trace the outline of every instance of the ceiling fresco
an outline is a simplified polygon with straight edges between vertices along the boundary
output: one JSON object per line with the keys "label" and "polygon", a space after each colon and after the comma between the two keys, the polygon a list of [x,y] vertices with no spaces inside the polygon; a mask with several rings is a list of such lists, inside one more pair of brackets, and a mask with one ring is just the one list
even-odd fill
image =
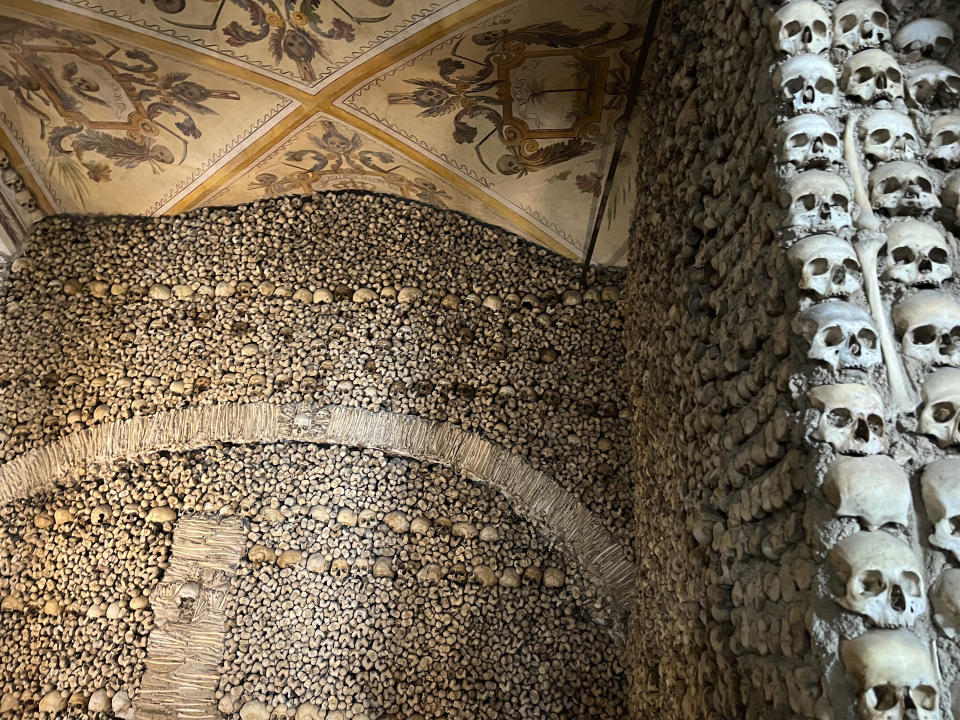
{"label": "ceiling fresco", "polygon": [[[592,3],[545,3],[541,0],[498,1],[339,0],[3,0],[0,15],[0,248],[15,246],[33,219],[48,213],[170,213],[202,206],[240,204],[263,198],[325,190],[360,189],[393,194],[464,212],[576,259],[584,256],[619,133],[627,132],[628,93],[645,26],[646,0],[596,0]],[[635,165],[628,136],[593,260],[622,265],[633,204]]]}

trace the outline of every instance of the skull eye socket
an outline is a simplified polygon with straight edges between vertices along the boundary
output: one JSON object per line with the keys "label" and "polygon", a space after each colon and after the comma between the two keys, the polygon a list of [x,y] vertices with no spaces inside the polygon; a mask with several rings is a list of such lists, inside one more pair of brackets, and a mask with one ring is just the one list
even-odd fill
{"label": "skull eye socket", "polygon": [[846,340],[846,334],[842,328],[838,325],[834,325],[825,329],[822,333],[822,340],[827,347],[835,347],[840,345]]}
{"label": "skull eye socket", "polygon": [[785,87],[790,94],[794,95],[803,91],[806,85],[805,80],[801,77],[795,77],[787,80]]}
{"label": "skull eye socket", "polygon": [[892,83],[899,84],[902,79],[901,73],[895,68],[891,67],[886,69],[885,73],[888,80]]}
{"label": "skull eye socket", "polygon": [[793,20],[784,25],[783,30],[785,34],[788,38],[792,38],[801,33],[803,29],[803,25],[797,20]]}
{"label": "skull eye socket", "polygon": [[879,415],[873,414],[869,414],[867,417],[868,428],[875,434],[882,437],[884,433],[884,421]]}
{"label": "skull eye socket", "polygon": [[839,138],[835,135],[831,133],[825,133],[821,139],[823,143],[827,146],[832,147],[839,147]]}
{"label": "skull eye socket", "polygon": [[872,710],[880,712],[888,711],[896,707],[899,703],[896,687],[887,684],[872,687],[865,693],[865,697]]}
{"label": "skull eye socket", "polygon": [[946,53],[950,48],[953,44],[949,38],[940,36],[936,39],[933,45],[936,52],[941,53]]}
{"label": "skull eye socket", "polygon": [[895,192],[901,189],[901,184],[899,179],[893,177],[882,180],[879,186],[879,190],[885,194]]}
{"label": "skull eye socket", "polygon": [[837,428],[842,428],[852,423],[852,415],[849,409],[843,408],[836,408],[827,412],[827,422]]}
{"label": "skull eye socket", "polygon": [[878,11],[872,14],[871,19],[874,25],[881,29],[886,28],[888,21],[886,14]]}
{"label": "skull eye socket", "polygon": [[935,342],[938,336],[938,332],[934,326],[928,324],[916,328],[912,331],[911,336],[913,344],[918,345],[927,345]]}
{"label": "skull eye socket", "polygon": [[872,68],[865,66],[856,70],[853,74],[853,79],[858,83],[865,83],[872,79],[874,75]]}
{"label": "skull eye socket", "polygon": [[892,136],[890,131],[885,128],[880,128],[870,133],[869,137],[874,143],[885,144],[890,141]]}
{"label": "skull eye socket", "polygon": [[893,249],[891,255],[892,259],[898,264],[902,265],[915,263],[916,257],[914,252],[911,248],[904,246]]}
{"label": "skull eye socket", "polygon": [[950,526],[952,535],[956,535],[960,534],[960,515],[956,515],[948,518],[948,522]]}
{"label": "skull eye socket", "polygon": [[953,404],[948,402],[940,402],[933,405],[931,413],[934,421],[938,423],[944,423],[948,422],[954,417],[956,410]]}
{"label": "skull eye socket", "polygon": [[937,696],[936,689],[930,686],[924,685],[919,685],[909,691],[910,697],[918,708],[931,712],[935,710],[937,705]]}
{"label": "skull eye socket", "polygon": [[823,258],[816,258],[810,262],[809,266],[811,274],[815,276],[819,276],[825,274],[829,269],[829,263],[827,259]]}
{"label": "skull eye socket", "polygon": [[849,14],[840,18],[840,19],[838,24],[842,32],[848,32],[854,29],[859,25],[857,17],[853,14]]}
{"label": "skull eye socket", "polygon": [[954,92],[960,92],[960,76],[951,75],[946,78],[945,84],[949,87],[948,88]]}
{"label": "skull eye socket", "polygon": [[805,133],[800,132],[794,135],[790,138],[790,142],[793,148],[797,148],[805,146],[810,143],[810,137]]}
{"label": "skull eye socket", "polygon": [[867,328],[863,328],[857,335],[858,340],[859,339],[862,346],[868,349],[873,349],[876,347],[877,337],[873,331]]}
{"label": "skull eye socket", "polygon": [[920,595],[921,581],[919,576],[915,573],[908,571],[902,573],[900,580],[900,587],[905,595],[911,597],[919,597]]}
{"label": "skull eye socket", "polygon": [[933,247],[928,254],[929,261],[940,264],[946,264],[948,261],[948,254],[946,248]]}
{"label": "skull eye socket", "polygon": [[933,187],[931,181],[927,178],[923,176],[918,176],[915,180],[915,184],[917,184],[923,191],[927,193],[931,192]]}
{"label": "skull eye socket", "polygon": [[838,194],[831,195],[831,200],[833,204],[845,210],[848,206],[848,198],[842,195]]}
{"label": "skull eye socket", "polygon": [[955,143],[957,140],[957,133],[951,130],[944,130],[937,134],[934,139],[935,144],[942,146]]}
{"label": "skull eye socket", "polygon": [[821,93],[831,95],[835,89],[835,85],[833,81],[826,77],[817,79],[814,87]]}
{"label": "skull eye socket", "polygon": [[861,269],[859,264],[855,259],[850,258],[843,261],[843,265],[845,269],[849,272],[854,273],[859,273]]}
{"label": "skull eye socket", "polygon": [[827,34],[828,28],[826,24],[821,20],[815,20],[812,25],[813,32],[817,35],[821,36],[825,36]]}
{"label": "skull eye socket", "polygon": [[887,584],[882,573],[876,570],[868,570],[857,576],[858,593],[867,597],[874,597],[880,594],[886,590]]}
{"label": "skull eye socket", "polygon": [[801,204],[805,210],[809,211],[815,209],[818,204],[816,196],[813,194],[806,194],[797,199],[797,203]]}

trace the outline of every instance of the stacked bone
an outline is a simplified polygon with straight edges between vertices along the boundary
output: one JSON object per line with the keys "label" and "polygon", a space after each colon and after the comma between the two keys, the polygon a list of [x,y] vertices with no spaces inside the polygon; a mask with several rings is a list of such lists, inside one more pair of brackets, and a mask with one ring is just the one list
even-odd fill
{"label": "stacked bone", "polygon": [[[836,602],[820,601],[810,622],[815,652],[826,658],[819,707],[840,708],[840,716],[936,718],[949,703],[949,683],[960,669],[942,634],[955,634],[956,573],[930,544],[950,548],[949,517],[954,488],[960,486],[960,458],[950,457],[950,448],[960,442],[960,345],[960,291],[954,283],[956,220],[940,206],[954,202],[944,172],[960,164],[956,140],[960,122],[960,75],[941,64],[953,49],[954,30],[940,18],[926,16],[923,3],[847,0],[832,7],[807,0],[795,0],[777,10],[772,25],[774,43],[784,57],[773,78],[789,115],[777,137],[785,211],[781,237],[803,293],[797,327],[806,342],[812,388],[806,394],[817,414],[808,435],[819,472],[813,482],[827,502],[822,513],[812,512],[824,563],[820,576]],[[930,584],[940,630],[925,615]],[[922,491],[927,516],[912,506]],[[931,522],[935,528],[929,545],[925,536]]]}

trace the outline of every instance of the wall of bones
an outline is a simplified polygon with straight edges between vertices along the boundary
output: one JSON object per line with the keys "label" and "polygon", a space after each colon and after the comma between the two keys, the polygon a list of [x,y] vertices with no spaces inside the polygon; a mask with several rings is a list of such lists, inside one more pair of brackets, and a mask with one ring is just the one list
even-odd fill
{"label": "wall of bones", "polygon": [[625,717],[626,673],[621,664],[623,611],[632,601],[634,540],[619,306],[620,275],[599,273],[581,294],[577,266],[468,218],[407,201],[355,192],[285,199],[160,219],[60,217],[42,220],[0,293],[0,717],[163,717],[182,711],[193,717],[268,718]]}
{"label": "wall of bones", "polygon": [[[628,348],[632,364],[637,508],[659,510],[638,516],[640,596],[631,640],[635,706],[673,717],[960,718],[960,452],[960,291],[956,280],[960,162],[960,50],[955,43],[960,3],[903,0],[709,2],[709,8],[668,7],[650,72],[646,164],[640,175],[649,200],[639,211],[627,290]],[[644,341],[652,335],[666,340],[653,347]]]}

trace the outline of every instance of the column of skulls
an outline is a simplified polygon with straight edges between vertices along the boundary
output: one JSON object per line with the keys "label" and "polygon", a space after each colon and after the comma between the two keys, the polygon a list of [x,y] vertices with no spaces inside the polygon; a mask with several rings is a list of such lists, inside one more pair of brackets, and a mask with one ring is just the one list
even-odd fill
{"label": "column of skulls", "polygon": [[953,48],[954,29],[932,13],[931,2],[853,0],[837,3],[793,0],[774,12],[771,33],[782,58],[773,78],[784,99],[784,120],[777,134],[777,162],[785,209],[780,238],[798,278],[800,297],[796,329],[805,339],[811,412],[806,434],[814,456],[810,489],[814,499],[807,514],[807,532],[822,557],[819,594],[808,616],[812,657],[823,670],[820,700],[806,713],[821,718],[903,719],[947,717],[952,679],[960,675],[960,649],[952,640],[960,627],[960,570],[949,567],[960,555],[960,373],[960,304],[954,274],[956,216],[941,206],[957,205],[960,177],[945,174],[960,165],[960,76],[944,65]]}

